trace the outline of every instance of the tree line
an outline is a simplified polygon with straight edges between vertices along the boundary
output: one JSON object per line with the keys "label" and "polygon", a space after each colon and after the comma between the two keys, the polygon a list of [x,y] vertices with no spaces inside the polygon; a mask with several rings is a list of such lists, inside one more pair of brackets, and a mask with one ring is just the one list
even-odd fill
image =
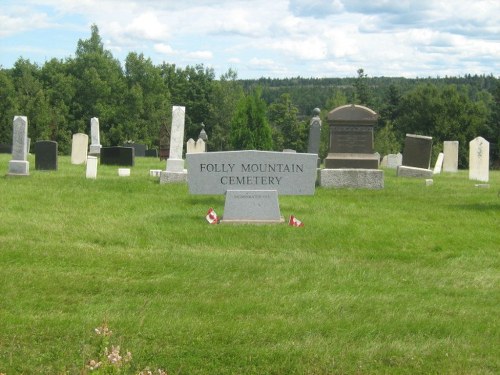
{"label": "tree line", "polygon": [[129,141],[146,144],[151,148],[160,148],[162,130],[169,132],[172,105],[186,106],[185,137],[197,139],[202,122],[208,135],[208,146],[211,151],[244,149],[281,150],[287,148],[303,152],[307,151],[308,128],[314,107],[320,108],[323,124],[320,157],[324,159],[328,150],[329,131],[326,119],[328,112],[338,106],[351,103],[368,106],[380,115],[375,131],[375,149],[382,155],[401,152],[406,133],[433,136],[435,155],[440,151],[444,140],[459,140],[459,167],[467,167],[469,141],[480,135],[491,143],[491,161],[498,161],[500,152],[500,80],[492,75],[404,79],[399,77],[370,77],[360,68],[355,76],[348,78],[301,78],[241,80],[231,68],[217,79],[213,70],[201,64],[182,68],[165,62],[155,65],[141,53],[132,52],[127,55],[123,65],[105,49],[97,25],[92,25],[90,39],[79,39],[74,57],[48,60],[40,66],[20,57],[11,69],[0,68],[0,143],[10,143],[12,139],[12,120],[15,115],[26,115],[29,122],[29,137],[33,140],[53,140],[58,142],[60,153],[70,154],[72,133],[90,133],[90,118],[99,117],[102,144],[106,146],[122,144]]}

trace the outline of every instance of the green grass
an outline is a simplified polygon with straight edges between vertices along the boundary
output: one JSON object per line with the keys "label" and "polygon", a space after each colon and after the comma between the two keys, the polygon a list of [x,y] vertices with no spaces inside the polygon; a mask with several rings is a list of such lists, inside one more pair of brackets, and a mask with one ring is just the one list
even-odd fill
{"label": "green grass", "polygon": [[9,155],[0,155],[0,255],[0,374],[77,374],[83,371],[93,344],[93,329],[106,321],[113,332],[112,341],[133,353],[132,372],[148,367],[166,369],[171,374],[492,374],[500,373],[500,260],[500,171],[490,172],[490,188],[475,188],[466,171],[434,176],[434,185],[426,187],[422,179],[397,178],[393,170],[385,170],[385,189],[378,191],[317,188],[314,196],[280,196],[280,209],[286,219],[291,213],[305,223],[304,229],[280,225],[208,225],[204,216],[210,206],[223,215],[224,196],[190,196],[186,184],[161,185],[148,175],[149,169],[164,169],[166,162],[138,157],[130,178],[118,177],[117,167],[99,166],[97,181],[85,179],[85,166],[70,165],[69,157],[60,157],[58,172],[35,171],[32,155],[30,177],[7,177]]}

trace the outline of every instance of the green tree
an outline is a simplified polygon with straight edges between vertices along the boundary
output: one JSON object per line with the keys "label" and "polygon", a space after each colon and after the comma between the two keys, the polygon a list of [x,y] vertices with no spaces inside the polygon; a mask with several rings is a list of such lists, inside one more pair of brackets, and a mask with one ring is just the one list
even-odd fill
{"label": "green tree", "polygon": [[355,88],[355,104],[360,104],[366,106],[371,106],[371,94],[366,73],[364,73],[364,70],[360,68],[357,71],[358,76],[357,77],[354,84]]}
{"label": "green tree", "polygon": [[261,96],[261,89],[256,87],[252,92],[245,96],[239,101],[236,112],[232,120],[231,139],[232,148],[236,150],[254,149],[259,150],[272,150],[272,132],[267,119],[267,107],[265,102]]}
{"label": "green tree", "polygon": [[151,147],[157,146],[159,142],[159,133],[161,124],[168,115],[170,104],[170,94],[166,84],[162,77],[162,72],[159,67],[155,67],[150,58],[146,59],[143,54],[129,53],[126,58],[125,63],[125,76],[127,84],[127,92],[125,97],[124,108],[125,118],[123,121],[124,127],[123,132],[127,140],[146,143]]}
{"label": "green tree", "polygon": [[123,72],[119,61],[113,58],[111,52],[105,50],[97,26],[92,24],[90,38],[86,40],[78,40],[75,59],[69,61],[69,70],[72,75],[77,78],[75,97],[71,109],[74,119],[71,129],[72,133],[79,132],[88,133],[91,117],[98,117],[100,122],[101,140],[102,145],[113,145],[120,144],[127,139],[123,125],[127,113],[123,111],[127,88]]}
{"label": "green tree", "polygon": [[279,151],[286,148],[296,150],[299,152],[307,152],[307,145],[308,129],[306,123],[298,120],[298,109],[292,102],[290,94],[282,94],[276,101],[269,106],[268,115],[273,134],[274,149]]}
{"label": "green tree", "polygon": [[12,140],[13,119],[15,115],[19,114],[16,91],[15,89],[14,82],[7,70],[0,69],[0,143],[10,144]]}
{"label": "green tree", "polygon": [[211,100],[211,112],[209,117],[206,122],[210,126],[208,129],[208,146],[210,150],[215,151],[229,150],[231,147],[230,131],[231,127],[231,120],[233,117],[239,101],[244,95],[243,87],[237,79],[237,72],[230,68],[226,73],[222,75],[218,81],[214,81]]}

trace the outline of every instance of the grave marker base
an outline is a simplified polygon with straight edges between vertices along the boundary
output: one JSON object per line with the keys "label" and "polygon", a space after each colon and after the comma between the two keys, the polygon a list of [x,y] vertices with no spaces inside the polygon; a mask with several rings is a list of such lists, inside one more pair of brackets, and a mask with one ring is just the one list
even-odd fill
{"label": "grave marker base", "polygon": [[28,176],[29,174],[29,163],[28,161],[16,160],[13,160],[9,161],[9,170],[8,175],[13,176]]}

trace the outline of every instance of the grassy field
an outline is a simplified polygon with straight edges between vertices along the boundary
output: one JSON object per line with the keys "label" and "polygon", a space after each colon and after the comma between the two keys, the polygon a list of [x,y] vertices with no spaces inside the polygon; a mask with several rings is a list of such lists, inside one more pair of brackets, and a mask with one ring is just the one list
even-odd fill
{"label": "grassy field", "polygon": [[209,225],[204,219],[209,206],[223,215],[224,196],[191,196],[184,184],[161,185],[149,175],[149,169],[165,169],[165,162],[138,157],[129,178],[118,177],[117,167],[99,166],[97,181],[85,179],[85,166],[70,165],[69,157],[59,157],[59,171],[44,172],[34,170],[34,158],[30,155],[30,177],[6,177],[10,155],[0,155],[0,374],[86,374],[86,364],[96,356],[104,338],[95,336],[94,329],[105,324],[114,332],[104,342],[121,346],[122,352],[131,351],[132,359],[124,373],[137,373],[148,366],[177,374],[494,374],[500,373],[500,172],[490,172],[490,188],[478,188],[465,171],[434,176],[434,185],[427,187],[423,180],[396,178],[394,170],[385,170],[385,189],[378,191],[317,188],[315,196],[280,196],[281,213],[286,219],[291,213],[306,224],[302,229],[283,225]]}

